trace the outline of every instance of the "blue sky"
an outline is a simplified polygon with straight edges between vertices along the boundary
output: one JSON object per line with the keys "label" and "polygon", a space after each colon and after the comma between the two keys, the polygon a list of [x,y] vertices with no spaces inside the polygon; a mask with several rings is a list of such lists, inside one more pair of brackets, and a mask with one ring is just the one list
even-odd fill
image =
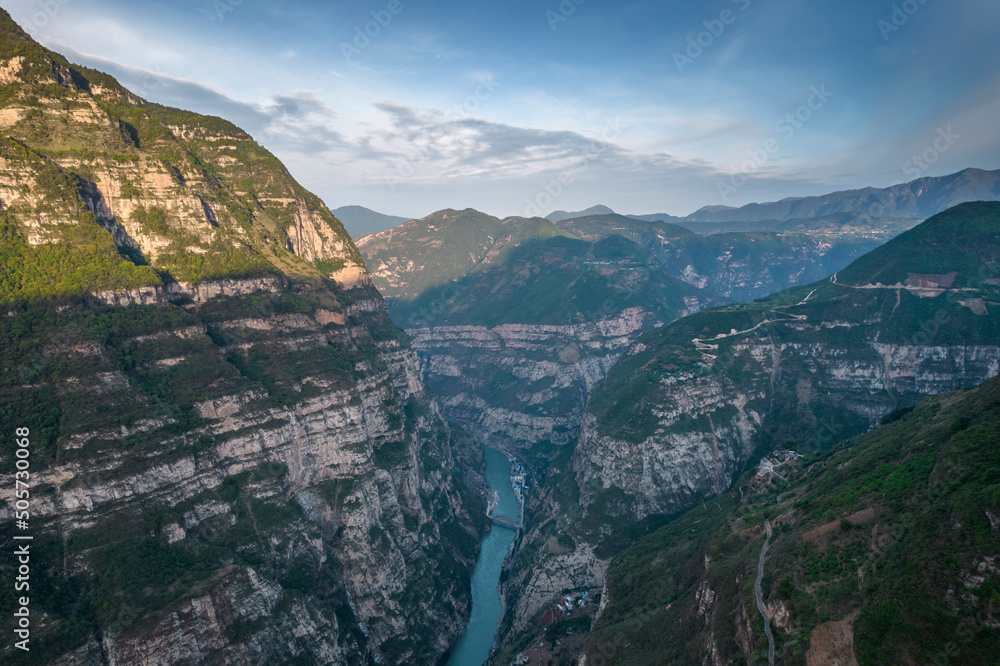
{"label": "blue sky", "polygon": [[[921,175],[943,175],[969,166],[1000,169],[1000,4],[993,0],[713,0],[708,2],[569,0],[446,3],[433,0],[375,0],[348,2],[233,0],[0,0],[0,4],[37,40],[75,61],[108,71],[145,99],[233,119],[283,160],[298,180],[334,207],[357,203],[390,214],[419,217],[438,209],[474,207],[499,216],[579,209],[602,202],[620,212],[687,214],[704,205],[736,205],[870,185],[887,186]],[[914,167],[910,157],[930,151],[941,130],[952,138],[944,152],[932,150],[933,162]]]}

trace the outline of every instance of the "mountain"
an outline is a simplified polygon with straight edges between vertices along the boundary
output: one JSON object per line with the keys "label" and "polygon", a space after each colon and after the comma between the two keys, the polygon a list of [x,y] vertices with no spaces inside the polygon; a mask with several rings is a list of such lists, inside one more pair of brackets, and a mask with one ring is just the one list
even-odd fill
{"label": "mountain", "polygon": [[606,318],[629,308],[643,308],[664,321],[673,321],[680,313],[692,310],[694,302],[710,303],[712,295],[668,274],[637,245],[621,236],[613,235],[591,242],[557,234],[548,238],[528,240],[507,248],[497,256],[479,263],[469,274],[447,286],[450,297],[444,299],[440,290],[431,290],[408,302],[395,302],[391,307],[395,319],[419,327],[429,325],[480,325],[491,327],[507,324],[573,325]]}
{"label": "mountain", "polygon": [[358,239],[358,246],[371,270],[374,282],[390,302],[412,301],[432,289],[439,288],[465,276],[479,266],[496,260],[501,253],[527,239],[546,238],[565,234],[549,222],[540,218],[510,218],[504,220],[470,209],[459,211],[448,209],[439,211],[419,220],[412,220],[395,228]]}
{"label": "mountain", "polygon": [[592,243],[562,236],[522,243],[505,252],[502,260],[484,265],[449,286],[446,298],[437,289],[407,305],[395,304],[393,312],[400,320],[414,323],[408,330],[421,357],[426,380],[437,395],[447,416],[457,421],[480,442],[520,456],[548,458],[578,434],[589,392],[637,335],[714,303],[710,295],[668,275],[635,244],[617,235]]}
{"label": "mountain", "polygon": [[609,559],[636,538],[679,513],[728,491],[753,457],[780,448],[793,448],[801,453],[825,451],[843,439],[862,434],[892,411],[911,406],[927,396],[977,384],[1000,372],[1000,203],[978,201],[947,210],[869,253],[828,279],[745,304],[727,306],[694,314],[639,337],[592,392],[576,446],[567,448],[546,469],[546,481],[529,502],[529,515],[536,516],[524,538],[510,581],[507,644],[532,640],[554,599],[565,590],[600,589]]}
{"label": "mountain", "polygon": [[[821,217],[795,218],[787,220],[748,220],[744,221],[718,220],[695,221],[673,218],[668,221],[691,231],[707,236],[724,233],[768,231],[785,235],[789,234],[822,236],[830,239],[883,242],[913,227],[922,220],[918,218],[877,215],[865,212],[859,213],[832,213]],[[660,220],[659,216],[643,216],[635,219],[645,219]]]}
{"label": "mountain", "polygon": [[762,561],[761,600],[774,636],[776,664],[993,663],[1000,648],[997,601],[1000,513],[1000,379],[994,378],[977,388],[925,399],[913,409],[892,413],[876,430],[833,450],[797,458],[771,451],[758,467],[741,476],[734,489],[694,509],[617,556],[608,569],[606,608],[587,639],[588,664],[595,656],[620,665],[659,663],[746,663],[766,658],[768,643],[753,586]]}
{"label": "mountain", "polygon": [[907,183],[884,188],[868,188],[836,192],[819,196],[787,198],[777,202],[748,204],[739,208],[718,205],[706,206],[683,218],[662,214],[629,216],[639,220],[669,222],[706,235],[724,232],[753,231],[772,231],[798,233],[816,233],[833,236],[886,240],[914,226],[918,222],[959,204],[979,200],[991,201],[1000,200],[1000,170],[992,171],[970,168],[950,175],[939,177],[922,177]]}
{"label": "mountain", "polygon": [[[8,470],[29,451],[29,519],[15,524],[14,494],[0,500],[0,542],[29,534],[31,649],[16,661],[36,664],[135,663],[437,663],[450,650],[470,613],[469,581],[484,521],[480,453],[448,426],[423,383],[409,338],[396,327],[346,231],[319,199],[299,186],[279,160],[226,120],[146,103],[103,73],[74,65],[40,46],[0,10],[0,302],[0,427],[21,439],[4,438],[0,462]],[[15,629],[14,595],[3,595],[0,625],[8,635]],[[0,559],[0,574],[14,580],[16,560]],[[2,660],[15,659],[8,641]]]}
{"label": "mountain", "polygon": [[814,218],[841,213],[869,213],[875,215],[894,217],[926,218],[959,204],[971,201],[1000,199],[1000,170],[992,171],[970,168],[947,176],[939,177],[923,177],[906,183],[885,188],[867,188],[843,191],[817,196],[784,199],[773,203],[751,204],[738,208],[719,206],[705,207],[686,217],[692,222],[723,221],[742,222],[781,221]]}
{"label": "mountain", "polygon": [[[700,313],[641,337],[593,396],[587,408],[593,417],[583,431],[574,463],[581,489],[593,488],[592,477],[627,494],[625,514],[671,513],[701,493],[722,493],[756,446],[773,446],[790,437],[807,451],[864,431],[891,410],[913,404],[922,396],[975,384],[997,373],[1000,360],[1000,264],[994,263],[1000,248],[1000,202],[963,204],[934,217],[867,254],[827,280],[781,292],[766,299]],[[584,490],[584,505],[594,502],[601,491]]]}
{"label": "mountain", "polygon": [[507,452],[546,458],[577,435],[589,391],[639,334],[716,302],[713,296],[670,275],[633,242],[615,234],[592,242],[574,238],[543,218],[497,218],[469,209],[462,211],[447,210],[359,240],[359,246],[389,304],[394,319],[405,325],[423,362],[424,374],[446,413],[479,441]]}
{"label": "mountain", "polygon": [[401,217],[382,214],[367,208],[355,205],[338,207],[332,211],[337,218],[341,220],[348,233],[355,239],[365,235],[375,233],[395,227],[406,222],[412,218]]}
{"label": "mountain", "polygon": [[572,217],[580,217],[592,215],[603,215],[614,214],[614,211],[608,207],[603,205],[596,205],[581,211],[576,212],[558,211],[554,211],[545,217],[552,222],[559,222]]}
{"label": "mountain", "polygon": [[716,234],[706,237],[679,225],[656,221],[649,222],[619,215],[591,215],[568,218],[557,223],[560,229],[588,240],[595,240],[613,235],[621,235],[639,244],[671,275],[727,301],[745,301],[763,297],[786,288],[826,277],[878,245],[880,241],[872,239],[841,238],[812,233],[799,234],[755,231]]}

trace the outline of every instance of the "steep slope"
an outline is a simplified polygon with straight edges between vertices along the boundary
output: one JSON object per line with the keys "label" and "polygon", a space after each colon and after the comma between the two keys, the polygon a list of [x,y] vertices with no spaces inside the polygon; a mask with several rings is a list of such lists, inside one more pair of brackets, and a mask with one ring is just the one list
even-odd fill
{"label": "steep slope", "polygon": [[922,396],[975,384],[997,373],[1000,356],[1000,262],[1000,203],[971,203],[948,210],[868,254],[828,280],[782,292],[766,300],[704,312],[643,337],[610,375],[587,407],[593,416],[581,437],[574,464],[585,497],[595,498],[601,487],[622,490],[636,503],[625,514],[672,513],[702,493],[717,494],[725,489],[755,446],[769,446],[789,437],[812,449],[863,431],[892,409],[913,404]]}
{"label": "steep slope", "polygon": [[[512,218],[504,221],[472,209],[458,211],[446,209],[418,220],[413,220],[392,229],[360,238],[357,245],[373,275],[374,282],[390,303],[412,301],[421,296],[426,297],[433,288],[448,294],[448,283],[464,277],[481,265],[497,260],[504,251],[526,240],[542,239],[565,234],[542,218]],[[402,318],[405,328],[413,324]]]}
{"label": "steep slope", "polygon": [[926,399],[908,414],[897,413],[872,432],[835,451],[794,459],[783,453],[772,455],[738,481],[739,488],[696,508],[616,557],[608,570],[607,604],[587,641],[588,663],[644,664],[677,663],[747,663],[766,658],[768,644],[753,593],[767,521],[773,533],[763,563],[760,595],[775,639],[777,664],[993,663],[1000,645],[1000,572],[996,565],[1000,552],[1000,378],[974,389]]}
{"label": "steep slope", "polygon": [[[27,529],[14,523],[14,495],[5,495],[0,506],[2,541],[27,531],[31,541],[31,653],[19,656],[24,663],[435,663],[450,648],[469,613],[469,576],[476,553],[482,501],[474,489],[475,452],[454,439],[422,383],[408,337],[393,324],[344,228],[317,198],[301,188],[276,159],[230,122],[146,103],[101,73],[74,66],[36,44],[0,11],[0,116],[4,137],[0,142],[0,286],[1,428],[29,430],[30,518]],[[13,470],[17,444],[9,437],[0,448],[0,465]],[[13,631],[13,595],[3,596],[3,630]],[[13,576],[14,558],[4,557],[2,575]]]}
{"label": "steep slope", "polygon": [[403,224],[413,218],[386,215],[364,207],[355,205],[338,207],[332,211],[337,218],[341,220],[349,234],[355,239],[368,234],[377,233]]}
{"label": "steep slope", "polygon": [[832,279],[782,292],[767,299],[698,313],[640,337],[593,391],[576,448],[550,464],[547,483],[531,499],[528,513],[539,517],[525,536],[511,580],[511,641],[532,625],[563,591],[600,587],[609,558],[644,532],[696,504],[727,491],[755,451],[769,451],[791,438],[803,452],[823,450],[844,438],[862,433],[886,414],[929,395],[977,384],[1000,371],[1000,203],[970,203],[948,210],[859,259]]}
{"label": "steep slope", "polygon": [[618,215],[600,215],[568,218],[556,223],[559,228],[589,240],[596,240],[614,234],[621,235],[640,244],[669,274],[730,301],[746,301],[764,297],[780,290],[826,277],[880,244],[880,240],[829,237],[821,234],[792,234],[756,231],[721,233],[705,237],[678,225],[665,222],[648,222]]}
{"label": "steep slope", "polygon": [[426,380],[438,396],[447,415],[479,439],[507,452],[528,448],[545,457],[577,435],[589,391],[638,335],[712,303],[710,295],[669,276],[633,243],[617,235],[594,243],[559,236],[520,244],[451,285],[448,301],[424,296],[409,304],[395,304],[394,314],[403,321],[427,324],[408,329],[422,358]]}

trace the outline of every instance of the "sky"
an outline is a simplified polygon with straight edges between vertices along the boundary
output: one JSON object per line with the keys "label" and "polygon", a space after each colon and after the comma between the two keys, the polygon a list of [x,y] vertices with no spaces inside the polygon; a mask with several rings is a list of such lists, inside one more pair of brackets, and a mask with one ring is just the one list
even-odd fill
{"label": "sky", "polygon": [[233,120],[279,157],[299,181],[333,208],[356,203],[393,216],[421,217],[439,209],[472,207],[498,216],[535,215],[605,204],[621,213],[686,215],[705,205],[737,205],[867,186],[881,187],[968,168],[1000,169],[1000,4],[994,0],[734,0],[685,1],[533,0],[442,2],[435,0],[274,1],[250,0],[0,0],[1,5],[35,39],[73,61],[108,72],[144,99]]}

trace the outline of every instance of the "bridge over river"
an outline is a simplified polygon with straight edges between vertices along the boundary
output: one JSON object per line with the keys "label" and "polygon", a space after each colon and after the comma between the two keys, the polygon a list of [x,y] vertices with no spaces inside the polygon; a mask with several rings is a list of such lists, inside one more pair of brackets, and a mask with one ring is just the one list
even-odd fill
{"label": "bridge over river", "polygon": [[498,522],[502,524],[507,525],[515,529],[520,529],[522,525],[506,515],[499,514],[490,517],[494,522]]}

